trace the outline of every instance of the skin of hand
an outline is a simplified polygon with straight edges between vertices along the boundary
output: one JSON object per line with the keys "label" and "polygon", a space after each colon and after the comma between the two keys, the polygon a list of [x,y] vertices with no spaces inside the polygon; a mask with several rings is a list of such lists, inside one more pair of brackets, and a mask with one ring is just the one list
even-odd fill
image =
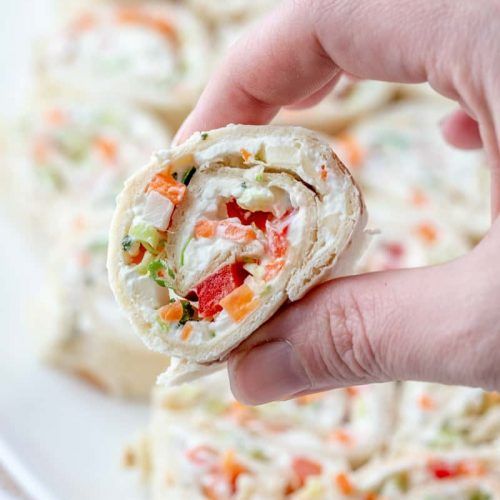
{"label": "skin of hand", "polygon": [[500,254],[500,112],[500,1],[494,0],[287,0],[235,44],[211,79],[192,113],[178,132],[177,143],[198,130],[207,130],[231,123],[267,124],[283,106],[307,106],[319,101],[331,89],[342,70],[359,78],[411,83],[428,81],[436,91],[457,101],[459,109],[440,124],[445,138],[457,147],[470,148],[484,146],[492,171],[492,209],[494,222],[487,236],[471,253],[452,262],[428,268],[373,273],[334,280],[315,289],[299,302],[288,305],[239,346],[228,361],[232,391],[242,403],[257,404],[350,385],[397,380],[418,380],[467,385],[500,390]]}

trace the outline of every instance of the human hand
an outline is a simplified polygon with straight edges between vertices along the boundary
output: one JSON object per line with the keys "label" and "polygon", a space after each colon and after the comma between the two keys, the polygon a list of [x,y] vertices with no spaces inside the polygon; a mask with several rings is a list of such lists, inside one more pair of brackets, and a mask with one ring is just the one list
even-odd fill
{"label": "human hand", "polygon": [[[461,108],[443,122],[442,129],[447,140],[458,147],[472,148],[484,145],[492,170],[492,203],[494,219],[500,210],[500,51],[497,36],[500,31],[500,4],[494,0],[463,2],[450,0],[287,0],[234,46],[212,79],[175,139],[180,142],[197,130],[207,130],[231,123],[267,124],[284,105],[314,105],[331,90],[341,71],[363,78],[412,83],[429,81],[436,91],[459,102]],[[500,258],[500,220],[496,220],[487,237],[469,254],[450,263],[430,268],[375,273],[335,280],[318,287],[299,302],[286,307],[237,348],[228,361],[233,393],[243,402],[257,404],[348,385],[402,379],[414,379],[500,389]]]}

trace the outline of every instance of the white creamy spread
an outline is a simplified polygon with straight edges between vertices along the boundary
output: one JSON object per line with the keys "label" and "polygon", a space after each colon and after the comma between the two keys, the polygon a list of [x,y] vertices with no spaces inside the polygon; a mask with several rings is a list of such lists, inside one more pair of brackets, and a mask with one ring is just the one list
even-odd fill
{"label": "white creamy spread", "polygon": [[[304,142],[301,132],[284,136],[272,134],[264,138],[250,135],[242,141],[230,136],[222,140],[210,140],[211,132],[198,134],[199,147],[177,157],[175,151],[155,154],[159,174],[145,182],[144,192],[157,187],[147,187],[152,180],[171,176],[170,184],[179,184],[192,169],[196,169],[179,205],[173,211],[167,230],[152,237],[147,227],[136,228],[137,224],[153,218],[143,217],[148,195],[138,192],[131,209],[133,214],[130,236],[139,237],[146,252],[141,264],[135,264],[142,274],[123,272],[137,256],[136,245],[132,242],[129,257],[125,256],[120,273],[129,291],[137,290],[134,300],[148,329],[152,345],[158,339],[183,345],[209,344],[240,330],[245,323],[252,324],[254,314],[264,315],[267,309],[275,310],[287,296],[288,287],[303,286],[297,273],[305,266],[310,265],[310,253],[321,255],[321,259],[335,259],[342,251],[349,233],[359,216],[357,208],[349,206],[354,187],[349,177],[331,165],[332,160],[327,145],[318,141],[318,148]],[[171,287],[184,297],[170,293],[171,300],[158,307],[153,299],[141,295],[153,293],[131,284],[139,275],[162,286]],[[227,292],[217,280],[214,288],[210,288],[210,280],[220,271],[233,264],[239,269]],[[317,239],[328,242],[330,250],[312,250]],[[166,188],[158,187],[160,195],[168,196]],[[352,220],[347,218],[348,213],[356,214]],[[203,293],[203,300],[198,300],[197,293]],[[338,231],[345,231],[341,238]],[[154,252],[152,246],[159,245]]]}

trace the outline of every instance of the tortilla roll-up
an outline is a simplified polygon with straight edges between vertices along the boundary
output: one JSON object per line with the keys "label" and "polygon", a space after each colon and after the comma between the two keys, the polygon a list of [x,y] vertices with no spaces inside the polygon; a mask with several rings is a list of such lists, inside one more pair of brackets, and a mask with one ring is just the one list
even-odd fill
{"label": "tortilla roll-up", "polygon": [[313,132],[292,127],[230,125],[207,133],[196,133],[185,143],[170,150],[157,153],[149,164],[129,179],[119,197],[111,228],[108,267],[111,285],[117,299],[137,332],[150,348],[181,359],[164,379],[169,384],[195,378],[219,367],[233,349],[273,315],[286,300],[297,301],[317,283],[351,272],[364,246],[366,215],[361,193],[346,168],[335,155],[328,144]]}
{"label": "tortilla roll-up", "polygon": [[42,98],[63,95],[75,100],[89,95],[92,99],[112,95],[115,99],[136,104],[156,113],[167,121],[174,128],[179,125],[195,103],[208,76],[211,58],[207,49],[209,38],[204,25],[184,5],[157,1],[116,4],[89,4],[73,12],[58,30],[44,40],[39,51],[37,60],[38,74]]}

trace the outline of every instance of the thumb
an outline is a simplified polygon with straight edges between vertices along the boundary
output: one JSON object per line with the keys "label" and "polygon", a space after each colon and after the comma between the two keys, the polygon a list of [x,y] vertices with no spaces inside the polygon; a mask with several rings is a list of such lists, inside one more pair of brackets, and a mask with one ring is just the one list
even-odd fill
{"label": "thumb", "polygon": [[469,385],[485,385],[488,374],[497,372],[489,350],[494,348],[481,339],[482,349],[476,349],[477,341],[473,338],[478,330],[477,319],[484,295],[480,290],[482,284],[475,271],[475,260],[471,254],[448,264],[429,268],[375,273],[339,279],[318,287],[298,303],[290,305],[264,325],[232,354],[228,363],[232,389],[237,399],[248,404],[256,404],[344,386],[401,379],[413,379]]}

